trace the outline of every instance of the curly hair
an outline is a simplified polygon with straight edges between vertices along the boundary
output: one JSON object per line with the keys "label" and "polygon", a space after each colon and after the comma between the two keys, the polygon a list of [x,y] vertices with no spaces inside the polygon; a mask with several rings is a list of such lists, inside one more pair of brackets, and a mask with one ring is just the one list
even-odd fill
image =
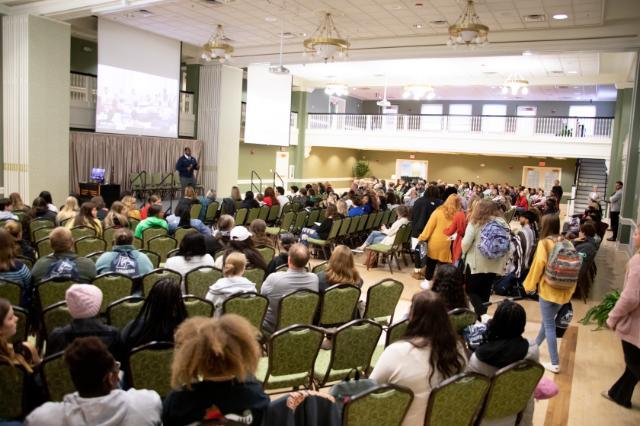
{"label": "curly hair", "polygon": [[437,266],[433,280],[432,289],[434,292],[438,293],[449,311],[458,308],[468,308],[468,299],[464,289],[463,278],[462,273],[454,266],[450,264],[442,264]]}

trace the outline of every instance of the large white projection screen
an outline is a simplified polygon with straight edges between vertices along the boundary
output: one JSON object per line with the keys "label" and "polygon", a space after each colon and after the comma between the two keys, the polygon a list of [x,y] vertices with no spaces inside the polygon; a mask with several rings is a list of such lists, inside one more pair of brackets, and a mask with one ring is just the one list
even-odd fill
{"label": "large white projection screen", "polygon": [[248,66],[247,96],[245,134],[244,139],[246,143],[268,145],[289,146],[290,129],[291,97],[292,76],[288,75],[274,74],[269,72],[267,64],[257,64]]}
{"label": "large white projection screen", "polygon": [[96,112],[96,131],[100,132],[169,137],[178,137],[180,54],[180,42],[100,18],[98,29],[98,86]]}

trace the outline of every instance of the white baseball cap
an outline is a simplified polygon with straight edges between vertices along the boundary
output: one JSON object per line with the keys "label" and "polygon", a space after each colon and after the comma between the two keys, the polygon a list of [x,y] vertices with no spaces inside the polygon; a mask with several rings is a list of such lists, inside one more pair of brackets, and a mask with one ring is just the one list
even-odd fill
{"label": "white baseball cap", "polygon": [[252,235],[247,229],[246,227],[242,226],[235,226],[231,231],[229,235],[231,241],[243,241],[249,239]]}

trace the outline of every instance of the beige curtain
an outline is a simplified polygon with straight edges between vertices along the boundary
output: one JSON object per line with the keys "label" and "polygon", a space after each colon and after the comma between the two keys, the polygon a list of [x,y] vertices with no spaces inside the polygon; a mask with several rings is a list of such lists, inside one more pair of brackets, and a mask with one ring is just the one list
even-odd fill
{"label": "beige curtain", "polygon": [[[173,173],[177,160],[183,153],[185,147],[190,147],[194,156],[203,169],[203,142],[199,140],[165,138],[145,136],[121,135],[70,131],[70,192],[77,192],[79,188],[79,182],[88,182],[92,167],[105,168],[105,181],[109,183],[120,184],[122,192],[130,189],[130,177],[142,171],[149,173]],[[197,172],[198,182],[202,182],[201,171]]]}

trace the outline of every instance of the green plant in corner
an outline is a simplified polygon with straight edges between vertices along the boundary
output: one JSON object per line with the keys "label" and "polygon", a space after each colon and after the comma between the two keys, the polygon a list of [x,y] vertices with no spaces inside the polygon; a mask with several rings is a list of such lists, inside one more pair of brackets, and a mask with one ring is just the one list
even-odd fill
{"label": "green plant in corner", "polygon": [[354,168],[354,173],[357,179],[358,178],[362,178],[366,176],[369,172],[370,170],[368,162],[367,162],[363,160],[359,160],[355,163]]}
{"label": "green plant in corner", "polygon": [[597,322],[597,327],[594,331],[607,327],[606,323],[609,313],[614,307],[620,296],[620,292],[616,290],[605,295],[602,302],[588,310],[584,317],[579,322],[584,325],[589,325],[593,321]]}

